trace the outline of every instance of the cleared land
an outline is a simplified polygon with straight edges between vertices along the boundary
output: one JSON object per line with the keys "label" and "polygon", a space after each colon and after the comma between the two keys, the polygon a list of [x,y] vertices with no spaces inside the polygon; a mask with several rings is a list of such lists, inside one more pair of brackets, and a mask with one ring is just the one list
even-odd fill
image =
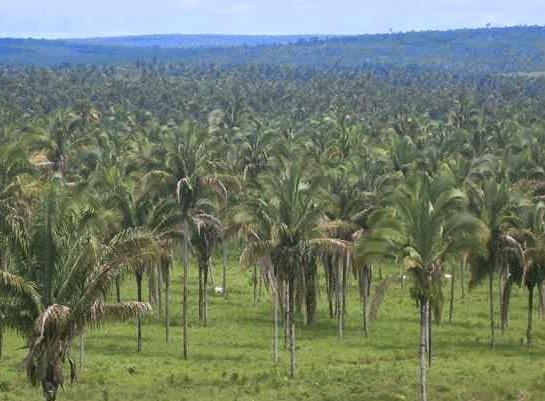
{"label": "cleared land", "polygon": [[[229,296],[225,299],[210,292],[209,327],[203,328],[196,319],[196,277],[192,277],[191,300],[190,360],[184,361],[181,356],[181,300],[180,267],[175,270],[171,306],[173,313],[172,341],[166,345],[162,319],[157,316],[148,316],[144,328],[144,345],[142,354],[136,354],[135,322],[110,324],[87,336],[86,363],[77,385],[67,385],[59,395],[59,400],[98,401],[148,400],[152,401],[217,400],[331,400],[401,401],[417,399],[418,310],[409,297],[409,283],[402,290],[398,283],[388,291],[379,319],[373,323],[370,338],[364,338],[360,331],[360,311],[355,280],[351,284],[348,324],[343,340],[339,342],[335,336],[335,323],[327,318],[325,291],[321,292],[318,321],[313,327],[303,327],[301,318],[297,327],[298,343],[298,370],[296,380],[287,380],[289,353],[282,351],[279,366],[274,369],[271,356],[272,340],[272,309],[268,293],[263,289],[260,302],[254,306],[251,272],[241,272],[234,257],[229,266]],[[516,288],[513,292],[510,329],[498,339],[497,351],[488,350],[487,294],[484,288],[468,291],[462,303],[460,287],[456,286],[454,323],[446,321],[435,329],[435,364],[430,373],[430,396],[434,401],[516,401],[543,400],[545,388],[545,343],[544,322],[535,321],[535,344],[530,350],[520,343],[524,337],[526,324],[526,291]],[[6,355],[0,366],[0,401],[28,401],[41,399],[40,389],[28,386],[20,367],[25,353],[23,341],[12,333],[7,336]],[[123,293],[124,298],[134,298],[134,284],[127,279]],[[78,349],[72,349],[72,355],[78,360]],[[394,274],[394,270],[384,269],[385,274]],[[448,304],[444,312],[448,320]],[[216,269],[217,280],[221,273]]]}

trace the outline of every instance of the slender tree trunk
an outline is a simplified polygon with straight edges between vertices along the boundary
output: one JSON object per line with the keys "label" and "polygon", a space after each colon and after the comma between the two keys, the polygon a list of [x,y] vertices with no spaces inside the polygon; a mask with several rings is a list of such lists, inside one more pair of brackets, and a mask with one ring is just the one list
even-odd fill
{"label": "slender tree trunk", "polygon": [[257,303],[259,304],[261,302],[262,294],[263,282],[263,278],[260,273],[259,278],[259,285],[258,294]]}
{"label": "slender tree trunk", "polygon": [[170,274],[170,265],[167,265],[164,274],[165,272],[165,339],[168,344],[170,341],[170,287],[171,283]]}
{"label": "slender tree trunk", "polygon": [[288,343],[290,336],[289,330],[290,330],[289,320],[290,312],[290,308],[291,306],[289,301],[288,286],[287,282],[284,288],[284,300],[285,304],[284,319],[284,350],[288,350]]}
{"label": "slender tree trunk", "polygon": [[157,269],[154,267],[150,266],[148,270],[148,295],[149,303],[154,306],[154,307],[158,305],[157,292],[158,281],[157,278]]}
{"label": "slender tree trunk", "polygon": [[252,276],[253,292],[253,304],[255,305],[257,302],[257,267],[254,263]]}
{"label": "slender tree trunk", "polygon": [[290,378],[294,378],[295,374],[296,366],[296,342],[295,325],[294,312],[295,290],[295,281],[293,276],[294,272],[290,272],[290,278],[288,284],[288,299],[289,308],[288,317],[289,332],[290,344]]}
{"label": "slender tree trunk", "polygon": [[309,325],[314,323],[316,318],[317,296],[317,266],[314,260],[311,260],[303,273],[306,277],[305,282],[305,298],[306,324]]}
{"label": "slender tree trunk", "polygon": [[449,314],[449,321],[451,324],[453,319],[454,305],[454,294],[455,276],[454,271],[453,269],[451,276],[451,282],[450,295]]}
{"label": "slender tree trunk", "polygon": [[188,358],[188,285],[189,263],[189,229],[187,221],[184,224],[183,254],[183,276],[182,283],[183,281],[182,296],[182,334],[183,356],[186,361]]}
{"label": "slender tree trunk", "polygon": [[[141,352],[142,348],[142,319],[140,314],[138,314],[137,319],[137,352]],[[137,290],[137,298],[138,302],[142,302],[142,280],[143,276],[142,272],[137,272],[136,274]]]}
{"label": "slender tree trunk", "polygon": [[545,301],[544,296],[545,298],[545,292],[543,288],[544,283],[539,283],[537,287],[538,288],[539,304],[539,318],[540,320],[544,320],[545,316]]}
{"label": "slender tree trunk", "polygon": [[364,336],[366,337],[368,336],[367,317],[367,301],[368,297],[369,277],[368,271],[370,269],[367,265],[362,268],[362,327]]}
{"label": "slender tree trunk", "polygon": [[528,317],[527,338],[527,346],[530,347],[532,346],[533,328],[533,304],[534,286],[532,286],[528,288]]}
{"label": "slender tree trunk", "polygon": [[343,260],[343,270],[342,275],[343,273],[342,281],[343,285],[342,286],[342,325],[343,331],[346,327],[347,321],[347,306],[348,288],[349,284],[348,279],[349,267],[350,261],[348,252],[346,256]]}
{"label": "slender tree trunk", "polygon": [[85,363],[85,334],[82,334],[80,337],[79,352],[79,365],[80,371],[83,371]]}
{"label": "slender tree trunk", "polygon": [[163,310],[162,294],[163,274],[163,269],[158,267],[157,272],[157,300],[159,315],[162,316]]}
{"label": "slender tree trunk", "polygon": [[494,289],[493,284],[493,276],[494,272],[490,270],[489,277],[489,301],[490,333],[491,337],[490,338],[490,347],[492,350],[495,349],[495,334],[494,311],[494,302],[493,295]]}
{"label": "slender tree trunk", "polygon": [[222,245],[222,253],[223,253],[222,257],[223,261],[222,272],[222,295],[225,297],[227,293],[227,245],[224,240],[224,242]]}
{"label": "slender tree trunk", "polygon": [[511,292],[512,292],[513,278],[511,275],[505,282],[504,288],[502,294],[503,298],[501,301],[500,316],[501,324],[500,324],[502,335],[509,326],[509,315]]}
{"label": "slender tree trunk", "polygon": [[278,362],[278,311],[279,307],[278,280],[276,280],[275,287],[273,292],[274,314],[274,321],[273,344],[273,361],[276,366]]}
{"label": "slender tree trunk", "polygon": [[[210,279],[213,287],[216,287],[216,283],[214,271],[214,258],[212,257],[210,257],[209,262],[210,260],[209,265]],[[212,250],[211,253],[213,252]]]}
{"label": "slender tree trunk", "polygon": [[0,320],[0,361],[4,359],[3,358],[4,352],[3,353],[4,347],[4,326],[2,322]]}
{"label": "slender tree trunk", "polygon": [[203,323],[204,327],[207,327],[208,319],[208,275],[209,269],[208,260],[206,265],[204,269],[203,270]]}
{"label": "slender tree trunk", "polygon": [[335,287],[334,281],[333,264],[331,255],[324,258],[324,270],[326,282],[328,304],[329,310],[329,316],[331,320],[334,316],[333,299],[333,295]]}
{"label": "slender tree trunk", "polygon": [[121,280],[119,276],[117,277],[116,277],[115,281],[116,297],[117,303],[121,303]]}
{"label": "slender tree trunk", "polygon": [[343,335],[343,306],[342,295],[344,283],[343,282],[343,264],[342,259],[337,265],[337,278],[336,282],[337,286],[336,290],[337,308],[337,339],[340,341]]}
{"label": "slender tree trunk", "polygon": [[462,301],[464,300],[465,296],[465,271],[465,260],[463,256],[462,257],[460,263],[460,277],[461,293],[461,297]]}
{"label": "slender tree trunk", "polygon": [[428,306],[429,300],[425,300],[421,301],[420,306],[420,382],[419,391],[420,397],[420,401],[428,401],[427,386],[427,342],[428,330],[427,328],[429,307]]}
{"label": "slender tree trunk", "polygon": [[428,333],[427,338],[428,343],[427,345],[428,365],[431,369],[432,366],[433,360],[433,338],[432,334],[433,334],[432,330],[433,322],[433,316],[432,311],[431,300],[427,300],[427,318],[428,320],[427,325],[427,329]]}
{"label": "slender tree trunk", "polygon": [[201,322],[202,321],[204,317],[204,309],[203,288],[203,272],[201,262],[199,262],[198,271],[198,303],[198,318]]}

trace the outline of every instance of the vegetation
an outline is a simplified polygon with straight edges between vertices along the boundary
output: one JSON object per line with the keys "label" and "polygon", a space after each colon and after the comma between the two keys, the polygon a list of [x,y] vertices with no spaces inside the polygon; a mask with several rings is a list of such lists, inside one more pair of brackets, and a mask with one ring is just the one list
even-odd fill
{"label": "vegetation", "polygon": [[0,64],[27,64],[44,66],[130,63],[155,60],[162,63],[213,64],[224,66],[254,64],[311,66],[328,70],[333,67],[357,68],[363,65],[371,65],[380,67],[401,66],[412,69],[441,67],[453,71],[464,72],[471,71],[513,74],[542,74],[545,69],[545,28],[538,26],[521,26],[506,28],[491,28],[395,33],[376,35],[342,36],[276,36],[160,35],[107,38],[61,40],[0,39]]}
{"label": "vegetation", "polygon": [[[545,80],[538,76],[493,73],[523,69],[506,67],[501,55],[465,72],[438,62],[426,68],[372,63],[354,68],[338,65],[327,70],[309,55],[314,67],[271,63],[231,65],[199,64],[198,50],[192,64],[141,61],[132,65],[59,67],[5,66],[0,71],[0,354],[7,362],[1,366],[0,388],[8,400],[31,399],[17,368],[23,360],[30,384],[40,384],[45,400],[63,399],[64,364],[82,385],[64,388],[68,394],[88,400],[154,398],[161,391],[167,399],[185,389],[187,398],[214,399],[210,384],[217,384],[232,399],[354,398],[354,393],[369,399],[525,399],[542,391],[541,378],[527,361],[542,352],[539,320],[545,319],[545,212],[544,106]],[[290,50],[367,42],[367,36],[262,48],[289,57]],[[541,33],[540,28],[485,31],[492,34]],[[131,320],[113,324],[100,332],[93,332],[110,320]],[[253,52],[244,47],[216,52]],[[471,386],[457,386],[471,374]],[[74,343],[79,342],[79,363],[75,359]],[[464,35],[464,31],[423,36]],[[448,298],[449,322],[443,317]],[[499,378],[490,384],[490,372]]]}

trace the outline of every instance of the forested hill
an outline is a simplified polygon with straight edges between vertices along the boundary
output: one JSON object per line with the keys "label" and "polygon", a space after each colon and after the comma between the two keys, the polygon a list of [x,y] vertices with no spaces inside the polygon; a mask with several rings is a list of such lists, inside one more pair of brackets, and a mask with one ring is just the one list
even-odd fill
{"label": "forested hill", "polygon": [[310,65],[317,67],[329,67],[333,66],[350,67],[373,64],[386,65],[436,66],[453,70],[505,73],[545,71],[545,27],[528,27],[492,28],[485,29],[415,32],[373,35],[330,37],[273,37],[156,35],[152,36],[73,40],[0,39],[0,64],[58,65],[63,64],[108,64],[131,63],[138,61],[152,61],[174,63],[212,63],[224,65],[245,64],[273,64]]}
{"label": "forested hill", "polygon": [[[111,46],[136,47],[179,48],[193,48],[198,47],[202,48],[268,45],[288,44],[295,43],[299,41],[313,39],[318,37],[311,35],[229,35],[207,34],[190,35],[174,34],[168,35],[121,36],[115,37],[101,37],[82,39],[73,39],[68,42],[86,45]],[[328,37],[321,36],[322,40]]]}

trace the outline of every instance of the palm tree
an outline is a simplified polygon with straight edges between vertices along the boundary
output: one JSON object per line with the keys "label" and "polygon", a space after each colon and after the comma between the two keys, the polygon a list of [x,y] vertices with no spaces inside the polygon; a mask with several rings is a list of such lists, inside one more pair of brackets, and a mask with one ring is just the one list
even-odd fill
{"label": "palm tree", "polygon": [[[101,202],[118,216],[118,224],[114,222],[113,226],[118,227],[122,230],[142,230],[155,237],[158,242],[165,246],[165,253],[169,252],[167,245],[174,235],[177,223],[178,216],[175,203],[171,200],[165,199],[156,199],[150,191],[144,179],[136,177],[125,177],[119,167],[108,167],[99,171],[93,179],[94,189],[97,193]],[[161,269],[161,262],[151,264],[146,259],[135,264],[134,269],[137,288],[137,302],[143,302],[143,290],[142,285],[144,274],[154,277],[156,272]],[[140,318],[137,318],[137,353],[142,350],[142,323]],[[150,287],[150,294],[154,291]],[[151,283],[153,287],[157,283]]]}
{"label": "palm tree", "polygon": [[442,274],[442,270],[450,259],[469,249],[477,251],[488,234],[482,223],[466,211],[468,203],[466,195],[461,191],[453,188],[451,182],[440,177],[432,179],[424,175],[409,177],[404,184],[387,195],[384,205],[371,216],[369,235],[360,239],[357,245],[357,253],[361,263],[389,260],[399,262],[412,273],[414,284],[411,294],[420,307],[420,401],[428,401],[427,384],[427,367],[426,354],[431,358],[430,312],[431,306],[437,301],[439,288],[437,282]]}
{"label": "palm tree", "polygon": [[64,381],[62,365],[68,360],[71,366],[71,378],[75,377],[75,364],[70,357],[70,347],[74,338],[82,334],[87,327],[97,327],[104,320],[109,318],[124,319],[139,315],[150,310],[150,305],[139,302],[129,302],[112,305],[106,304],[104,298],[112,283],[122,270],[130,269],[141,260],[154,260],[161,256],[161,249],[154,238],[145,232],[134,230],[123,231],[104,243],[98,234],[101,230],[97,229],[96,214],[94,210],[80,206],[69,193],[53,182],[46,184],[30,218],[19,235],[10,242],[9,267],[30,283],[34,283],[39,296],[34,304],[23,305],[9,317],[8,324],[26,335],[30,347],[25,363],[29,379],[34,384],[41,383],[45,400],[55,400],[58,388]]}
{"label": "palm tree", "polygon": [[248,242],[241,256],[242,263],[248,266],[256,263],[260,258],[267,257],[272,261],[276,283],[283,282],[287,287],[286,309],[287,313],[286,327],[289,340],[290,358],[290,377],[294,377],[296,366],[296,349],[295,326],[296,292],[300,291],[303,296],[305,309],[307,316],[313,316],[316,304],[315,296],[316,276],[316,258],[320,252],[336,252],[342,255],[347,255],[348,246],[344,241],[319,236],[317,224],[323,212],[314,198],[321,183],[318,178],[305,175],[305,160],[298,162],[280,162],[278,174],[264,177],[261,184],[265,193],[270,197],[268,201],[260,199],[259,219],[265,218],[270,229],[265,238],[258,237],[254,240]]}
{"label": "palm tree", "polygon": [[486,246],[487,254],[470,255],[468,259],[472,270],[472,285],[476,285],[482,278],[488,276],[490,332],[490,346],[493,350],[495,346],[494,299],[493,293],[494,287],[494,275],[502,270],[502,256],[508,249],[522,254],[519,243],[508,234],[509,229],[517,225],[517,219],[516,209],[518,201],[514,192],[510,190],[506,180],[490,179],[472,191],[471,202],[470,206],[473,212],[488,228],[490,235]]}
{"label": "palm tree", "polygon": [[[188,292],[189,256],[191,240],[193,233],[199,233],[202,227],[220,227],[220,222],[216,216],[218,199],[227,200],[229,184],[235,182],[233,177],[214,174],[213,170],[214,162],[210,156],[213,148],[207,131],[190,124],[185,124],[180,127],[174,127],[165,132],[164,145],[164,152],[159,152],[156,159],[145,177],[150,183],[156,194],[166,197],[175,195],[178,205],[178,213],[182,229],[183,281],[182,303],[183,355],[186,360],[188,356]],[[199,300],[204,301],[204,284],[200,282]],[[198,310],[203,311],[201,301]],[[207,269],[207,264],[200,267]],[[203,318],[202,314],[198,317]]]}

